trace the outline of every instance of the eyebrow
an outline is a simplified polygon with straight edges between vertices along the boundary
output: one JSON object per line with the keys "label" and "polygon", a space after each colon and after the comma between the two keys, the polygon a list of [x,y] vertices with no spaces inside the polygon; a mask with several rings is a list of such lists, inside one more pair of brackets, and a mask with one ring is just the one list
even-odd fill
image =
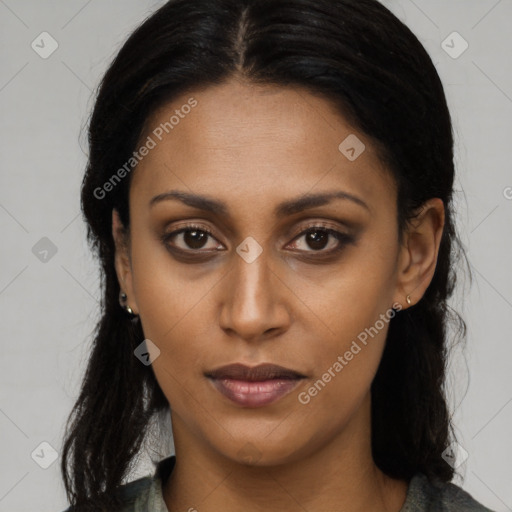
{"label": "eyebrow", "polygon": [[[277,205],[274,210],[275,217],[282,217],[294,214],[312,208],[328,204],[335,199],[339,199],[348,200],[370,211],[368,205],[360,198],[344,191],[334,191],[316,194],[307,194],[295,199],[285,201]],[[168,200],[177,200],[191,207],[220,215],[228,216],[230,211],[224,202],[209,197],[176,190],[172,190],[153,197],[149,203],[151,208],[158,203]]]}

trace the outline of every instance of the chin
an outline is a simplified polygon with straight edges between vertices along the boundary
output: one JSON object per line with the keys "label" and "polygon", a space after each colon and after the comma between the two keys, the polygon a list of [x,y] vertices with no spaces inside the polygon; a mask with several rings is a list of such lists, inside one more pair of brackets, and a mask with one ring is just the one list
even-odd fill
{"label": "chin", "polygon": [[228,446],[217,446],[216,450],[226,458],[245,466],[262,467],[268,467],[281,465],[296,462],[307,455],[306,450],[299,444],[290,442],[290,439],[278,439],[270,442],[268,438],[254,439],[244,434],[244,438],[235,441],[232,439]]}

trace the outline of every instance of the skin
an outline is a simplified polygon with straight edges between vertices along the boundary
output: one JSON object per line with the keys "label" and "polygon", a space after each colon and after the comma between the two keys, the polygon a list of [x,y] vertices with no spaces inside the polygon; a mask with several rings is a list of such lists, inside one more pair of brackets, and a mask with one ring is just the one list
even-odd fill
{"label": "skin", "polygon": [[[144,333],[161,351],[151,366],[170,405],[177,462],[173,473],[163,487],[164,498],[169,511],[196,509],[200,512],[261,511],[271,509],[286,511],[399,511],[405,501],[408,482],[389,478],[375,466],[371,452],[370,386],[379,366],[388,328],[388,322],[308,404],[299,403],[298,394],[308,390],[350,347],[357,335],[372,325],[393,306],[410,307],[404,300],[409,293],[413,305],[420,299],[433,278],[444,221],[443,202],[436,197],[427,202],[398,245],[396,186],[363,133],[356,131],[328,101],[300,89],[252,85],[234,77],[226,83],[180,96],[148,118],[145,138],[193,96],[199,103],[137,166],[130,189],[130,233],[125,237],[116,210],[113,214],[113,233],[116,243],[116,271],[129,306],[139,315]],[[241,408],[216,391],[203,373],[234,361],[253,366],[269,361],[307,375],[295,390],[274,403],[258,408]],[[368,208],[343,198],[277,219],[273,209],[281,202],[324,191],[343,191],[362,199]],[[171,190],[200,194],[226,203],[229,216],[199,210],[175,200],[164,200],[150,206],[151,198]],[[195,238],[181,234],[167,241],[168,246],[209,255],[195,261],[175,256],[159,237],[191,224],[212,230],[213,237],[194,243]],[[354,237],[352,242],[343,244],[331,236],[315,244],[303,231],[319,224]],[[354,162],[339,151],[338,145],[353,133],[367,146]],[[235,250],[248,237],[254,237],[263,252],[248,264]],[[329,257],[321,256],[340,245],[342,251]]]}

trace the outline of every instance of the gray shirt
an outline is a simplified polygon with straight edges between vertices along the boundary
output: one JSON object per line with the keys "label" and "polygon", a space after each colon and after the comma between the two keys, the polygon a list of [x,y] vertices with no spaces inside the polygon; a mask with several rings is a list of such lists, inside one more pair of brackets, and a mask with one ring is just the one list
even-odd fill
{"label": "gray shirt", "polygon": [[[494,512],[474,500],[471,495],[455,484],[438,481],[430,481],[423,473],[416,473],[410,481],[405,502],[399,512]],[[120,491],[125,504],[120,512],[168,512],[162,494],[162,483],[168,478],[174,467],[175,461],[175,456],[171,456],[159,462],[153,476],[147,476],[123,485]],[[64,512],[72,512],[71,506]]]}

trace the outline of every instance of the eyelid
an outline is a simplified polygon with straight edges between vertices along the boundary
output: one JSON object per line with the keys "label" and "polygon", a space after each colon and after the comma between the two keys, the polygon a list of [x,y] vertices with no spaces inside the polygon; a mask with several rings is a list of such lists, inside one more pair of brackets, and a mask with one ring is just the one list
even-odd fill
{"label": "eyelid", "polygon": [[190,222],[183,225],[174,227],[169,233],[165,233],[164,236],[176,235],[184,231],[192,230],[196,229],[207,233],[214,238],[216,238],[213,233],[211,229],[205,225],[198,223],[194,222]]}
{"label": "eyelid", "polygon": [[[185,224],[182,226],[178,226],[170,232],[163,235],[165,237],[175,236],[184,231],[196,229],[207,233],[216,240],[219,241],[212,231],[209,227],[198,222],[191,221],[190,223]],[[339,232],[340,227],[329,223],[326,221],[317,220],[319,221],[310,221],[307,225],[303,226],[293,232],[292,236],[294,240],[297,236],[305,234],[308,230],[316,228],[324,228]],[[341,235],[349,236],[349,233],[340,232]]]}
{"label": "eyelid", "polygon": [[[182,233],[195,230],[207,233],[208,237],[213,239],[220,243],[221,243],[213,233],[213,231],[209,228],[207,226],[192,222],[193,223],[186,224],[182,226],[179,226],[169,232],[164,232],[160,238],[163,243],[167,244],[169,239],[175,237]],[[200,250],[194,250],[190,249],[186,251],[193,252],[200,252]],[[207,252],[206,250],[201,252]]]}
{"label": "eyelid", "polygon": [[320,229],[318,228],[323,228],[327,230],[330,230],[338,232],[343,235],[349,236],[349,234],[342,232],[340,227],[332,224],[330,224],[325,221],[311,221],[307,226],[302,226],[296,231],[294,235],[293,234],[294,240],[297,236],[302,235],[311,230],[315,228]]}

